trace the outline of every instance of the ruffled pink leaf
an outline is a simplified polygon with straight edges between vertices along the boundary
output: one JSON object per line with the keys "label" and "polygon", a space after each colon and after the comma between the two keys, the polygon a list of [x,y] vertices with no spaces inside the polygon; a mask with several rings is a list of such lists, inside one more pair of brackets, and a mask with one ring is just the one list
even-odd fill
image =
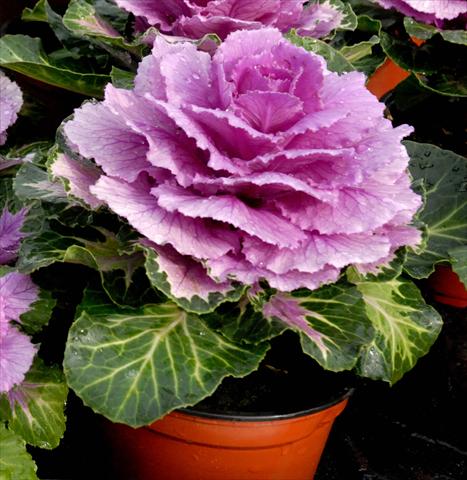
{"label": "ruffled pink leaf", "polygon": [[31,366],[36,352],[36,348],[31,342],[30,338],[13,327],[9,327],[8,329],[0,332],[0,393],[7,392],[15,385],[20,384],[24,379],[25,375]]}
{"label": "ruffled pink leaf", "polygon": [[16,272],[9,272],[0,277],[0,332],[8,329],[10,321],[20,322],[20,316],[24,313],[29,310],[30,306],[37,300],[39,291],[37,286],[33,283],[29,276]]}
{"label": "ruffled pink leaf", "polygon": [[172,213],[158,206],[157,200],[150,192],[148,187],[141,182],[130,184],[120,180],[108,177],[101,177],[95,186],[91,187],[91,192],[104,202],[116,213],[125,218],[142,234],[155,243],[161,245],[170,244],[180,253],[184,255],[191,255],[198,258],[216,258],[238,248],[238,235],[226,228],[216,224],[211,220],[189,218],[177,212]]}

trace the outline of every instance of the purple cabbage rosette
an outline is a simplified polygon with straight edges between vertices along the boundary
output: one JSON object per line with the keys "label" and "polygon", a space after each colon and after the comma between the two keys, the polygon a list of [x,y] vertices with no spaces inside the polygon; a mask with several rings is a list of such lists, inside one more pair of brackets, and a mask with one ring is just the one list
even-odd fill
{"label": "purple cabbage rosette", "polygon": [[12,322],[20,323],[20,316],[29,310],[30,306],[38,299],[38,289],[31,280],[29,276],[15,272],[10,272],[0,277],[0,393],[9,392],[13,386],[21,383],[32,364],[36,349],[27,335],[19,331]]}
{"label": "purple cabbage rosette", "polygon": [[143,24],[156,26],[164,33],[191,38],[200,38],[207,34],[214,33],[224,40],[229,33],[239,30],[253,30],[268,26],[275,27],[284,32],[294,28],[301,34],[316,37],[323,37],[339,26],[343,18],[343,13],[328,1],[321,3],[316,3],[304,8],[304,0],[262,0],[256,1],[244,0],[115,0],[118,5],[137,16],[139,25]]}
{"label": "purple cabbage rosette", "polygon": [[397,10],[403,14],[411,17],[418,21],[429,24],[434,24],[440,27],[447,21],[455,20],[460,18],[464,18],[464,25],[467,13],[467,2],[464,0],[373,0],[383,7],[388,9],[392,8]]}
{"label": "purple cabbage rosette", "polygon": [[230,35],[213,56],[197,50],[191,42],[169,43],[157,37],[152,53],[141,62],[132,91],[107,85],[104,102],[84,104],[64,127],[68,142],[86,159],[93,158],[97,166],[85,179],[78,161],[65,157],[67,168],[54,167],[68,180],[68,187],[90,204],[104,203],[113,211],[126,219],[156,252],[171,284],[186,290],[187,271],[195,272],[197,289],[204,284],[206,291],[191,292],[203,296],[208,291],[227,289],[232,280],[251,285],[263,279],[272,287],[286,292],[302,287],[313,289],[338,279],[343,267],[353,265],[364,273],[390,261],[399,247],[419,244],[420,232],[410,224],[422,201],[411,189],[407,172],[408,156],[401,140],[413,131],[405,125],[394,128],[383,115],[384,105],[365,89],[365,75],[355,72],[339,75],[328,70],[322,58],[288,42],[276,28],[257,31],[237,32]]}
{"label": "purple cabbage rosette", "polygon": [[[17,329],[15,325],[21,322],[20,317],[29,310],[30,306],[38,299],[38,289],[27,275],[12,271],[6,267],[0,267],[0,393],[8,392],[13,386],[22,382],[26,373],[31,366],[36,350],[29,337]],[[14,215],[5,207],[0,217],[0,265],[10,263],[16,259],[21,239],[25,236],[21,231],[27,210],[23,209]]]}
{"label": "purple cabbage rosette", "polygon": [[0,70],[0,146],[6,142],[7,136],[6,131],[16,120],[23,103],[23,98],[21,90],[16,83],[12,81]]}

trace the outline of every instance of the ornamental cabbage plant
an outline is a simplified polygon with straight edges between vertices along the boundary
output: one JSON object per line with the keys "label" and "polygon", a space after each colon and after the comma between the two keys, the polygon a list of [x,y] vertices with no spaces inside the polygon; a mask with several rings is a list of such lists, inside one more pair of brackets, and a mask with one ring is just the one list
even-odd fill
{"label": "ornamental cabbage plant", "polygon": [[[304,352],[332,371],[356,368],[360,374],[393,382],[417,361],[412,349],[424,353],[441,328],[437,313],[424,303],[416,287],[400,277],[406,247],[414,249],[421,241],[421,233],[412,223],[422,198],[411,190],[407,169],[409,158],[401,140],[412,131],[406,124],[395,128],[383,115],[384,106],[365,89],[365,77],[357,72],[338,74],[329,70],[323,58],[288,42],[276,28],[231,33],[212,55],[199,50],[193,42],[156,39],[151,53],[141,61],[132,88],[106,87],[104,101],[84,103],[64,125],[49,166],[53,178],[62,180],[72,199],[97,212],[105,207],[131,227],[136,236],[129,238],[100,229],[103,243],[81,239],[80,246],[64,247],[62,256],[70,258],[89,266],[101,272],[102,287],[88,288],[68,339],[64,365],[69,384],[87,404],[110,419],[136,426],[146,424],[178,407],[193,404],[212,393],[225,375],[243,376],[256,368],[271,339],[289,328],[299,334]],[[112,271],[125,271],[126,291],[139,285],[130,277],[142,263],[153,293],[164,296],[144,300],[150,292],[146,286],[132,303],[115,290],[115,279],[107,280]],[[405,299],[411,312],[423,312],[397,328],[400,335],[393,336],[379,317],[395,295]],[[382,316],[399,321],[406,315],[395,306]],[[421,343],[406,340],[416,331]],[[168,366],[172,374],[158,377]],[[148,360],[156,376],[149,375]],[[122,345],[117,356],[113,345]],[[107,374],[110,364],[115,373]]]}
{"label": "ornamental cabbage plant", "polygon": [[118,5],[137,16],[148,24],[158,27],[162,32],[189,38],[200,38],[207,34],[215,33],[223,40],[228,34],[238,30],[252,30],[267,26],[275,27],[284,32],[294,28],[301,34],[320,38],[327,35],[339,26],[343,18],[343,12],[328,1],[323,3],[315,2],[305,8],[303,0],[263,0],[259,2],[253,2],[249,0],[177,0],[171,1],[143,0],[116,0]]}

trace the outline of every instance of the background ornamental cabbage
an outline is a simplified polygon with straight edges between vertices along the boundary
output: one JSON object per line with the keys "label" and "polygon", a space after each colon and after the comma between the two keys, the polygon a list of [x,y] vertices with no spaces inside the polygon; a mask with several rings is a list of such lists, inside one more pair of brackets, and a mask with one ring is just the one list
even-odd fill
{"label": "background ornamental cabbage", "polygon": [[7,137],[6,132],[7,128],[13,124],[17,120],[17,115],[23,103],[22,92],[15,82],[12,81],[0,70],[0,146],[6,142]]}
{"label": "background ornamental cabbage", "polygon": [[385,8],[393,8],[399,11],[403,14],[412,17],[417,20],[422,22],[440,25],[443,21],[456,19],[462,15],[467,14],[467,2],[464,0],[374,0],[379,4]]}
{"label": "background ornamental cabbage", "polygon": [[20,384],[24,379],[26,373],[31,366],[36,352],[36,348],[27,335],[19,331],[11,322],[20,322],[20,316],[28,310],[38,297],[38,289],[31,280],[29,276],[15,272],[11,272],[0,277],[0,393],[7,392],[15,385]]}
{"label": "background ornamental cabbage", "polygon": [[20,242],[24,235],[21,231],[27,210],[23,208],[17,213],[10,213],[6,207],[0,215],[0,393],[7,392],[14,386],[22,382],[31,365],[36,352],[36,348],[28,336],[18,330],[12,322],[21,323],[21,315],[29,310],[30,306],[38,299],[38,289],[29,276],[10,270],[2,265],[12,262],[17,257]]}
{"label": "background ornamental cabbage", "polygon": [[265,26],[273,26],[284,32],[292,28],[297,29],[300,34],[318,37],[323,37],[339,26],[344,14],[328,2],[312,4],[304,9],[304,0],[262,0],[258,1],[244,0],[176,0],[164,1],[152,0],[116,0],[116,4],[165,32],[190,38],[198,38],[210,33],[215,33],[223,39],[230,33],[237,30],[251,30],[261,28]]}
{"label": "background ornamental cabbage", "polygon": [[227,288],[231,280],[251,285],[264,278],[273,287],[286,292],[301,287],[312,289],[337,280],[343,267],[354,265],[362,271],[374,270],[379,264],[388,262],[400,246],[418,244],[421,232],[409,224],[422,201],[411,189],[406,170],[409,158],[400,141],[412,131],[405,125],[394,128],[383,115],[384,105],[365,89],[365,75],[355,72],[339,75],[328,70],[323,59],[287,42],[278,29],[232,33],[212,57],[188,42],[168,43],[157,37],[152,53],[140,64],[133,91],[107,86],[104,102],[84,104],[64,127],[69,142],[83,157],[92,158],[100,168],[74,186],[79,162],[66,158],[69,167],[61,169],[74,192],[84,192],[83,199],[104,202],[150,241],[172,281],[181,275],[180,266],[198,263],[197,284],[202,276],[211,290]]}

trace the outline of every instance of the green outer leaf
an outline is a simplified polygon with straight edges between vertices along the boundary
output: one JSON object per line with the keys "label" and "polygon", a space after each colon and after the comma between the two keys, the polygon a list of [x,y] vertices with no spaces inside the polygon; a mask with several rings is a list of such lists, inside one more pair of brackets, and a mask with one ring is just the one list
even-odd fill
{"label": "green outer leaf", "polygon": [[21,20],[25,21],[29,21],[48,22],[48,17],[46,9],[47,4],[46,0],[39,0],[33,8],[25,8],[22,13]]}
{"label": "green outer leaf", "polygon": [[452,263],[452,267],[454,271],[459,277],[462,283],[467,287],[467,237],[466,240],[466,244],[460,247],[449,250],[449,254],[451,258]]}
{"label": "green outer leaf", "polygon": [[59,203],[65,203],[69,200],[62,183],[58,181],[55,182],[51,181],[46,171],[31,163],[27,162],[21,166],[14,180],[14,187],[16,196],[24,201],[37,200]]}
{"label": "green outer leaf", "polygon": [[427,40],[437,33],[439,33],[439,31],[435,26],[415,21],[414,19],[409,17],[404,17],[404,26],[406,31],[409,35],[417,38],[423,40]]}
{"label": "green outer leaf", "polygon": [[441,30],[440,33],[441,35],[446,41],[466,46],[467,44],[467,32],[464,30]]}
{"label": "green outer leaf", "polygon": [[[131,242],[119,238],[119,235],[101,228],[94,228],[105,237],[103,241],[92,241],[76,236],[69,236],[53,231],[47,224],[40,233],[24,239],[21,246],[17,263],[17,268],[23,273],[30,273],[58,262],[77,264],[86,266],[97,271],[100,277],[102,286],[111,299],[118,305],[145,297],[146,290],[153,290],[145,277],[136,281],[133,277],[135,273],[144,264],[144,257],[142,252],[136,251]],[[147,281],[143,287],[143,280]]]}
{"label": "green outer leaf", "polygon": [[27,374],[25,380],[9,393],[20,401],[15,401],[12,408],[6,394],[0,395],[0,414],[2,418],[7,420],[9,428],[24,439],[28,444],[47,449],[52,449],[58,446],[65,431],[65,421],[64,409],[68,391],[63,374],[58,367],[46,367],[41,360],[36,358],[35,362]]}
{"label": "green outer leaf", "polygon": [[9,152],[9,156],[19,158],[26,162],[30,162],[37,165],[43,165],[47,158],[47,154],[53,143],[47,140],[48,141],[38,141],[18,147],[13,147],[13,149]]}
{"label": "green outer leaf", "polygon": [[18,436],[8,430],[3,422],[0,423],[0,480],[38,480],[36,473],[37,468],[30,454],[27,452],[25,442]]}
{"label": "green outer leaf", "polygon": [[101,18],[100,18],[92,4],[82,0],[71,0],[64,16],[63,17],[63,24],[72,32],[79,36],[84,36],[103,37],[107,39],[111,38],[116,41],[119,40],[121,44],[123,40],[120,36],[119,32]]}
{"label": "green outer leaf", "polygon": [[55,299],[53,299],[51,292],[41,289],[40,288],[38,300],[32,304],[29,310],[21,316],[21,326],[24,331],[31,335],[41,330],[49,321],[56,303]]}
{"label": "green outer leaf", "polygon": [[49,24],[57,38],[62,42],[65,42],[69,40],[70,34],[63,24],[62,17],[55,12],[50,6],[47,0],[39,0],[36,4],[33,9],[25,8],[23,11],[21,19],[26,22],[29,21],[44,22]]}
{"label": "green outer leaf", "polygon": [[360,273],[357,268],[353,266],[349,266],[346,271],[347,278],[351,283],[356,284],[365,281],[386,281],[391,280],[400,276],[402,272],[407,256],[407,252],[405,248],[402,248],[397,251],[395,258],[388,264],[377,267],[375,272],[364,274]]}
{"label": "green outer leaf", "polygon": [[102,48],[119,60],[121,64],[131,68],[132,60],[128,53],[121,50],[127,50],[139,57],[141,56],[141,46],[136,43],[128,43],[113,26],[99,15],[95,5],[85,0],[71,0],[67,10],[63,18],[63,23],[68,30],[76,37],[85,39]]}
{"label": "green outer leaf", "polygon": [[35,79],[55,86],[93,97],[102,97],[105,85],[111,80],[108,75],[77,71],[71,69],[65,65],[54,61],[43,51],[41,40],[37,38],[33,38],[23,35],[4,35],[0,40],[0,66],[18,72]]}
{"label": "green outer leaf", "polygon": [[124,10],[120,8],[116,5],[114,0],[92,0],[91,4],[92,3],[98,15],[109,23],[115,28],[120,31],[124,31],[127,26],[129,14]]}
{"label": "green outer leaf", "polygon": [[418,359],[427,353],[439,334],[442,324],[442,319],[435,309],[425,303],[418,289],[411,281],[400,278],[385,282],[362,282],[356,286],[362,294],[366,305],[367,314],[372,323],[376,333],[374,340],[363,348],[360,357],[357,367],[357,371],[360,375],[374,379],[383,380],[393,384],[415,365]]}
{"label": "green outer leaf", "polygon": [[[288,307],[282,308],[281,316],[275,316],[271,318],[284,322],[287,327],[299,332],[303,351],[314,359],[327,370],[336,371],[352,369],[356,364],[361,348],[373,339],[373,330],[371,324],[366,315],[362,297],[356,287],[345,282],[341,282],[337,284],[325,286],[313,291],[303,289],[287,294],[277,294],[287,302],[291,300],[295,302],[300,313],[292,312]],[[308,331],[300,326],[299,322],[305,322]],[[275,297],[271,299],[273,303]]]}
{"label": "green outer leaf", "polygon": [[358,30],[364,32],[379,35],[380,31],[381,31],[382,25],[381,21],[371,17],[367,15],[362,14],[357,16],[358,22]]}
{"label": "green outer leaf", "polygon": [[64,368],[69,384],[87,405],[113,421],[125,423],[135,427],[151,423],[174,409],[194,404],[213,393],[224,377],[231,375],[241,377],[255,370],[267,351],[268,345],[263,344],[252,347],[233,343],[210,329],[198,316],[183,311],[174,304],[147,305],[139,309],[117,309],[88,294],[81,306],[79,316],[71,328],[65,352]]}
{"label": "green outer leaf", "polygon": [[29,274],[41,268],[43,268],[56,262],[60,262],[64,261],[67,249],[72,247],[78,240],[74,238],[66,237],[46,228],[43,232],[25,239],[21,245],[17,264],[17,268],[23,273]]}
{"label": "green outer leaf", "polygon": [[12,213],[17,213],[23,206],[22,202],[17,198],[14,192],[13,186],[13,182],[11,178],[4,178],[6,179],[1,178],[0,185],[0,203],[2,211],[5,206]]}
{"label": "green outer leaf", "polygon": [[462,45],[467,45],[467,32],[463,30],[445,30],[439,29],[434,26],[418,22],[409,17],[404,17],[404,27],[409,35],[423,40],[427,40],[431,38],[436,34],[439,33],[446,41]]}
{"label": "green outer leaf", "polygon": [[425,204],[418,216],[421,221],[426,224],[426,248],[419,254],[409,253],[404,267],[406,272],[415,278],[427,278],[434,270],[434,265],[439,262],[450,261],[450,250],[467,244],[467,159],[450,151],[441,149],[432,145],[405,141],[410,158],[410,173],[416,181],[422,180],[425,191]]}
{"label": "green outer leaf", "polygon": [[374,34],[368,41],[364,41],[353,45],[343,47],[340,52],[349,62],[353,64],[367,56],[372,54],[372,47],[380,42],[379,37]]}
{"label": "green outer leaf", "polygon": [[[222,303],[227,302],[238,301],[244,293],[245,286],[238,284],[232,284],[232,288],[226,292],[210,292],[206,301],[198,295],[194,295],[190,298],[176,297],[172,292],[172,288],[167,278],[167,273],[161,269],[158,263],[158,254],[154,249],[150,248],[142,247],[146,257],[145,266],[147,275],[151,283],[154,287],[162,292],[174,302],[185,310],[191,312],[200,314],[211,312],[217,308]],[[186,273],[189,274],[189,269]]]}
{"label": "green outer leaf", "polygon": [[231,304],[224,304],[213,313],[206,315],[202,317],[210,327],[218,331],[227,338],[235,342],[241,342],[257,344],[270,340],[284,332],[287,328],[284,322],[276,318],[266,319],[260,312],[256,311],[246,295],[239,302]]}
{"label": "green outer leaf", "polygon": [[134,89],[134,83],[135,73],[130,71],[123,70],[113,66],[110,74],[113,86],[118,88],[129,89]]}
{"label": "green outer leaf", "polygon": [[300,334],[303,351],[316,360],[323,368],[333,371],[339,371],[354,368],[361,348],[373,337],[373,330],[365,312],[364,304],[360,295],[356,288],[344,283],[326,286],[314,291],[299,291],[292,294],[309,313],[307,317],[309,325],[321,335],[322,342],[317,342],[302,331]]}
{"label": "green outer leaf", "polygon": [[328,68],[332,71],[340,73],[354,71],[355,69],[349,61],[337,50],[336,50],[326,43],[317,39],[309,37],[302,37],[297,35],[293,30],[287,34],[286,37],[290,42],[305,49],[305,50],[310,51],[324,57],[327,63]]}

